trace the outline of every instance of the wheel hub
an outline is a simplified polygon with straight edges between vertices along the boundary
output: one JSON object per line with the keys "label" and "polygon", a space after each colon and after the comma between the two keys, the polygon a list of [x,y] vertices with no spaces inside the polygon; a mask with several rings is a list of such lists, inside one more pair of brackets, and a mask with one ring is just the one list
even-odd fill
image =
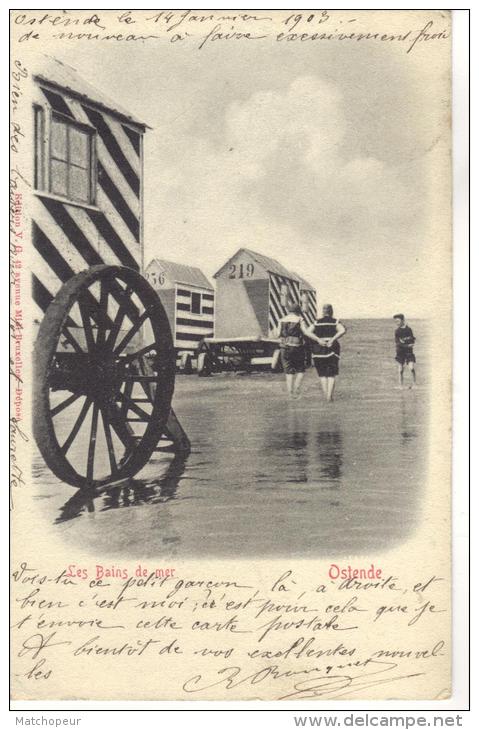
{"label": "wheel hub", "polygon": [[87,395],[91,395],[92,398],[98,402],[104,401],[111,402],[117,394],[122,382],[125,368],[122,363],[112,357],[107,359],[93,358],[91,362],[91,380],[89,380]]}
{"label": "wheel hub", "polygon": [[77,354],[65,353],[58,356],[52,376],[52,390],[68,390],[74,393],[88,396],[97,402],[111,402],[117,394],[124,378],[126,366],[120,360],[113,357],[98,356],[87,353]]}

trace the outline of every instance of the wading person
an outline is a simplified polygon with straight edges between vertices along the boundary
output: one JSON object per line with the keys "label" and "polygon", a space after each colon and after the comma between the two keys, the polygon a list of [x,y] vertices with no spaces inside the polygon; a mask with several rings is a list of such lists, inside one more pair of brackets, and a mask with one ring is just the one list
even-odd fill
{"label": "wading person", "polygon": [[335,385],[335,379],[338,374],[339,369],[340,349],[339,339],[346,333],[346,329],[342,323],[333,317],[333,307],[329,304],[325,304],[322,309],[323,316],[315,321],[308,330],[308,335],[312,337],[313,341],[313,351],[312,355],[314,364],[318,374],[323,392],[328,402],[333,400]]}
{"label": "wading person", "polygon": [[306,355],[305,344],[305,337],[309,336],[307,327],[303,317],[300,305],[296,303],[290,303],[288,306],[288,314],[281,318],[278,325],[278,335],[281,341],[280,345],[281,357],[281,361],[286,378],[287,391],[291,398],[295,398],[299,397],[301,385],[304,376]]}
{"label": "wading person", "polygon": [[404,366],[407,365],[411,373],[414,386],[416,383],[416,374],[415,367],[416,359],[413,350],[415,339],[412,329],[406,323],[404,315],[400,313],[393,316],[396,326],[395,334],[396,354],[395,360],[398,364],[399,387],[403,388],[403,380]]}

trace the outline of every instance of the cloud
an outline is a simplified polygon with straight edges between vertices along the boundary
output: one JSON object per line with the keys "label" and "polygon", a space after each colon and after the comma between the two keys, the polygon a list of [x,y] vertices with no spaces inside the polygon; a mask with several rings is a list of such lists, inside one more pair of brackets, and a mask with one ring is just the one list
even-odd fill
{"label": "cloud", "polygon": [[355,134],[350,122],[355,118],[349,109],[349,125],[344,112],[344,101],[337,89],[314,76],[297,78],[284,92],[255,93],[244,104],[233,104],[227,113],[226,124],[228,138],[234,141],[244,160],[256,174],[250,176],[257,202],[270,217],[284,222],[306,235],[325,236],[341,239],[352,235],[356,238],[400,223],[406,224],[417,207],[408,186],[380,160],[367,156],[347,159],[342,152],[348,134]]}
{"label": "cloud", "polygon": [[[338,88],[314,76],[300,76],[281,91],[257,91],[243,102],[235,101],[226,108],[222,132],[211,137],[176,131],[174,127],[151,140],[147,153],[148,162],[146,188],[149,194],[146,235],[147,259],[164,251],[172,258],[200,266],[210,277],[238,247],[247,246],[275,257],[331,290],[333,297],[340,294],[342,282],[347,282],[354,302],[368,286],[376,298],[381,298],[381,278],[375,271],[379,261],[386,258],[399,274],[407,268],[401,248],[420,217],[420,203],[416,185],[407,184],[407,170],[395,169],[371,155],[346,155],[348,135],[354,135],[354,110],[348,109]],[[324,271],[331,272],[326,283]]]}

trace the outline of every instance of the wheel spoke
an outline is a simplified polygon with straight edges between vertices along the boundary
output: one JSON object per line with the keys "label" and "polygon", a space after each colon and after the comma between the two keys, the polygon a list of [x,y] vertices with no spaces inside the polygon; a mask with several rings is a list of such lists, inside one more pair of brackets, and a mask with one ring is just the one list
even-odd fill
{"label": "wheel spoke", "polygon": [[79,306],[86,340],[87,345],[87,349],[89,352],[93,352],[95,348],[95,344],[91,322],[88,309],[86,306],[83,296],[78,301]]}
{"label": "wheel spoke", "polygon": [[151,415],[146,411],[137,405],[133,399],[126,394],[120,392],[119,396],[122,401],[124,406],[126,406],[123,411],[126,414],[130,410],[131,410],[141,417],[148,421],[151,419]]}
{"label": "wheel spoke", "polygon": [[116,461],[111,431],[110,424],[104,409],[102,409],[102,417],[104,428],[105,435],[110,463],[111,473],[114,477],[118,471]]}
{"label": "wheel spoke", "polygon": [[81,396],[77,393],[73,393],[72,395],[68,397],[54,408],[50,410],[51,417],[53,417],[66,408],[74,402]]}
{"label": "wheel spoke", "polygon": [[79,415],[71,432],[61,448],[61,452],[65,455],[68,451],[77,435],[86,417],[88,411],[92,402],[92,398],[87,397],[83,405]]}
{"label": "wheel spoke", "polygon": [[92,420],[91,424],[89,446],[88,452],[87,471],[87,480],[90,484],[93,480],[95,452],[98,426],[98,417],[99,407],[96,401],[93,406]]}
{"label": "wheel spoke", "polygon": [[108,337],[106,341],[106,346],[109,350],[113,350],[123,319],[125,316],[125,310],[120,306],[115,317],[112,328]]}
{"label": "wheel spoke", "polygon": [[109,405],[108,414],[110,423],[119,438],[125,447],[126,455],[127,455],[133,451],[136,445],[133,432],[131,428],[125,422],[118,407],[113,403]]}
{"label": "wheel spoke", "polygon": [[[127,312],[126,311],[127,307],[125,301],[120,301],[118,310],[114,320],[112,328],[106,342],[106,348],[112,351],[114,347],[117,337],[121,327],[122,322]],[[127,296],[131,296],[132,291],[129,287],[126,291]]]}
{"label": "wheel spoke", "polygon": [[133,292],[133,288],[129,285],[124,290],[123,288],[116,279],[113,279],[110,285],[112,295],[118,303],[126,312],[132,323],[139,315],[139,311],[136,305],[132,302],[130,297]]}
{"label": "wheel spoke", "polygon": [[[101,304],[97,300],[91,291],[88,288],[83,294],[86,307],[90,317],[96,323],[98,327],[102,326],[108,327],[109,323],[111,326],[111,320],[109,319],[107,311],[102,311]],[[100,286],[101,288],[104,282],[100,282]]]}
{"label": "wheel spoke", "polygon": [[70,331],[69,331],[65,325],[62,330],[62,334],[69,343],[74,349],[77,353],[85,353],[76,339]]}
{"label": "wheel spoke", "polygon": [[145,310],[141,316],[133,324],[131,328],[121,341],[119,345],[115,349],[113,354],[117,355],[122,351],[131,340],[139,329],[149,316],[148,310]]}
{"label": "wheel spoke", "polygon": [[122,416],[126,418],[128,408],[127,403],[127,399],[131,398],[132,393],[134,385],[133,381],[129,381],[125,383],[125,390],[124,394],[120,392],[120,396],[124,395],[127,397],[123,399],[121,410]]}
{"label": "wheel spoke", "polygon": [[155,343],[153,343],[144,347],[138,351],[134,353],[128,354],[121,357],[127,362],[135,361],[134,360],[154,350],[158,350],[158,345]]}

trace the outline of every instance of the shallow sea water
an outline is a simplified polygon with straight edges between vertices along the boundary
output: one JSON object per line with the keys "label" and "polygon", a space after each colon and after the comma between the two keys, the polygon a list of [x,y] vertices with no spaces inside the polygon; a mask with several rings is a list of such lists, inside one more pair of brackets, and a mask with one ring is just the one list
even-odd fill
{"label": "shallow sea water", "polygon": [[250,375],[224,374],[207,378],[177,376],[174,407],[192,443],[192,452],[186,460],[157,452],[137,477],[88,499],[51,475],[39,455],[35,458],[33,487],[39,513],[66,542],[105,560],[157,558],[164,562],[176,558],[251,558],[344,556],[391,549],[410,535],[420,517],[422,491],[426,474],[428,434],[428,364],[427,324],[420,321],[410,322],[417,338],[418,389],[397,389],[392,320],[357,320],[345,323],[349,329],[342,341],[342,356],[335,401],[329,405],[323,400],[314,368],[306,373],[301,400],[287,400],[283,376],[266,373]]}

